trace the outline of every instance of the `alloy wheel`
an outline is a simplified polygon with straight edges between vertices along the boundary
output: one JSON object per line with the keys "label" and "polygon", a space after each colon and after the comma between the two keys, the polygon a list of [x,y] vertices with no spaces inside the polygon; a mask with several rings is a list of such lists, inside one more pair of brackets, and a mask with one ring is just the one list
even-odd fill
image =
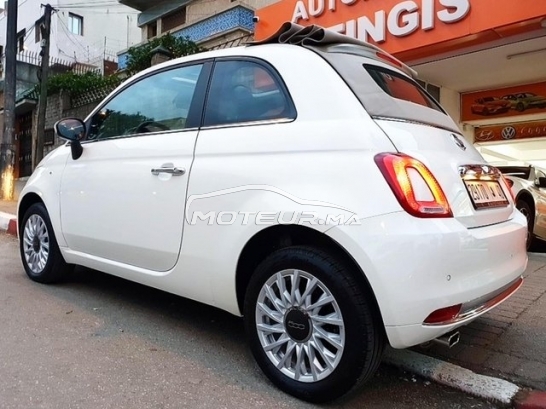
{"label": "alloy wheel", "polygon": [[48,261],[50,246],[50,239],[46,224],[43,218],[36,214],[29,217],[25,225],[23,235],[23,250],[26,263],[31,271],[36,274],[40,274],[44,269]]}
{"label": "alloy wheel", "polygon": [[311,274],[302,270],[288,269],[275,273],[261,288],[256,305],[256,327],[261,345],[267,357],[276,368],[291,379],[307,383],[319,381],[329,376],[339,364],[345,347],[345,326],[341,310],[336,300],[326,285]]}

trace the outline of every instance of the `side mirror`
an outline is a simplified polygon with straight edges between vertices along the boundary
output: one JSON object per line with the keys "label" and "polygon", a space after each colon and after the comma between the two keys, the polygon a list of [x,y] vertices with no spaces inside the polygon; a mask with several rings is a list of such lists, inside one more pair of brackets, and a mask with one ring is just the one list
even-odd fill
{"label": "side mirror", "polygon": [[546,177],[540,177],[536,179],[535,180],[535,185],[540,188],[546,188]]}
{"label": "side mirror", "polygon": [[71,142],[71,149],[72,157],[75,161],[80,158],[83,152],[83,148],[80,142],[86,135],[86,127],[84,122],[79,119],[74,118],[68,118],[60,121],[55,124],[55,129],[57,134],[60,138]]}

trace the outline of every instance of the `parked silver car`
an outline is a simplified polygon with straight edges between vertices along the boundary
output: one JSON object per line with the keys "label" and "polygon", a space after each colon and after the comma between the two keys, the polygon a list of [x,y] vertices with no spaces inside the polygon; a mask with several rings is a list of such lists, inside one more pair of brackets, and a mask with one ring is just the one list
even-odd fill
{"label": "parked silver car", "polygon": [[499,168],[507,180],[515,197],[516,207],[527,217],[529,233],[528,232],[527,248],[530,248],[536,238],[546,240],[546,172],[533,166],[500,166]]}

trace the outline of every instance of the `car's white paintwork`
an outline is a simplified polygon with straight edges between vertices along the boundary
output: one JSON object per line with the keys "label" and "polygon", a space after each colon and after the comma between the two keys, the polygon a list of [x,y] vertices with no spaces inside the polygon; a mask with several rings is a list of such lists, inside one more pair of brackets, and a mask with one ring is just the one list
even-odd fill
{"label": "car's white paintwork", "polygon": [[540,172],[540,176],[544,176],[544,172],[534,167],[531,167],[528,179],[515,176],[506,175],[504,176],[513,181],[512,190],[516,200],[526,193],[531,195],[534,205],[534,217],[533,234],[537,237],[543,240],[546,240],[546,188],[538,187],[534,180],[538,177],[537,172]]}
{"label": "car's white paintwork", "polygon": [[[26,186],[20,198],[34,192],[42,197],[51,217],[62,254],[68,263],[83,265],[222,308],[234,314],[240,314],[236,291],[236,270],[243,248],[256,234],[271,226],[257,224],[252,214],[246,224],[221,225],[189,224],[184,215],[187,197],[248,185],[267,185],[303,199],[327,202],[350,210],[362,223],[349,226],[319,225],[306,226],[332,238],[358,263],[375,293],[391,345],[399,349],[435,338],[456,326],[426,327],[421,323],[433,310],[472,300],[489,293],[516,279],[526,269],[525,219],[513,206],[487,211],[474,211],[457,169],[461,165],[486,163],[469,143],[464,151],[453,142],[452,133],[429,126],[372,119],[337,73],[318,55],[299,46],[267,45],[216,51],[169,62],[161,68],[187,61],[224,56],[252,56],[266,60],[281,74],[298,112],[294,121],[273,121],[235,126],[219,127],[161,135],[150,135],[84,144],[84,155],[74,162],[68,145],[61,147],[43,161]],[[455,217],[444,219],[417,219],[403,211],[374,161],[375,154],[400,150],[420,160],[431,169],[447,195]],[[263,188],[192,200],[191,211],[313,211],[323,218],[330,209],[305,206],[281,194]],[[162,178],[151,175],[150,169],[169,162],[188,171],[184,176]]]}

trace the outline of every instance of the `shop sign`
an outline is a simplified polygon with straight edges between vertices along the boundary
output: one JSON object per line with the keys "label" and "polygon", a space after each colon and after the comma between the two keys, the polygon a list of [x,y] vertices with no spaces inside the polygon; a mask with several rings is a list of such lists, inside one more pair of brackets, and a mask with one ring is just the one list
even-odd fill
{"label": "shop sign", "polygon": [[541,0],[293,0],[280,0],[256,11],[255,39],[262,40],[274,34],[285,22],[290,21],[304,26],[317,25],[335,30],[353,37],[379,44],[386,51],[405,61],[409,61],[484,43],[497,39],[542,29],[540,23],[546,14],[546,1]]}
{"label": "shop sign", "polygon": [[462,94],[461,121],[482,120],[485,118],[498,117],[507,117],[537,113],[542,113],[546,114],[546,82],[525,85],[494,90]]}
{"label": "shop sign", "polygon": [[[434,29],[437,21],[447,24],[455,23],[463,19],[470,11],[470,0],[440,0],[438,5],[434,0],[421,0],[419,3],[415,1],[400,1],[389,9],[381,9],[368,16],[364,15],[327,28],[364,41],[372,40],[379,44],[385,42],[388,33],[396,37],[408,36],[418,30],[428,31]],[[295,5],[291,22],[306,25],[310,18],[317,18],[327,13],[333,13],[340,7],[350,7],[364,0],[298,0]]]}
{"label": "shop sign", "polygon": [[474,134],[475,143],[501,141],[506,141],[537,138],[540,137],[546,137],[546,121],[540,121],[536,122],[528,122],[480,127],[475,129]]}

